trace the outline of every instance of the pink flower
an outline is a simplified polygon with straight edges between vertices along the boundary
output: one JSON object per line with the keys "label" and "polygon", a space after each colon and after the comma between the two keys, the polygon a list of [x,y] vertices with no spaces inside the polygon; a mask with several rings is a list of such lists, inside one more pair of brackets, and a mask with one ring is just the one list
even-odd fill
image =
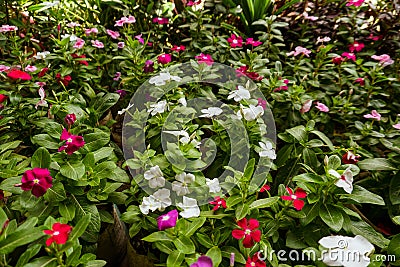
{"label": "pink flower", "polygon": [[211,258],[207,256],[203,256],[205,255],[201,256],[200,256],[196,262],[190,265],[190,267],[213,267],[213,263]]}
{"label": "pink flower", "polygon": [[37,69],[37,67],[29,65],[25,67],[25,71],[30,72],[35,72]]}
{"label": "pink flower", "polygon": [[119,80],[121,76],[121,72],[116,72],[113,79],[114,81],[118,81]]}
{"label": "pink flower", "polygon": [[156,17],[158,18],[153,18],[153,23],[157,23],[161,25],[166,24],[170,23],[169,22],[169,19],[168,18],[164,18]]}
{"label": "pink flower", "polygon": [[0,94],[0,104],[4,102],[8,97],[6,95],[2,94]]}
{"label": "pink flower", "polygon": [[134,16],[130,15],[127,17],[121,17],[121,19],[116,21],[115,25],[113,26],[117,26],[122,27],[125,23],[127,24],[131,24],[136,22],[136,20]]}
{"label": "pink flower", "polygon": [[[38,93],[41,99],[36,103],[35,107],[37,110],[38,106],[45,106],[47,105],[47,101],[45,99],[46,96],[45,91],[41,84],[40,86],[39,84],[40,87],[38,91]],[[42,85],[44,86],[46,84]]]}
{"label": "pink flower", "polygon": [[80,148],[84,146],[85,143],[83,137],[70,134],[67,130],[68,129],[63,129],[60,139],[62,141],[66,141],[66,143],[58,149],[59,152],[65,150],[68,155],[70,155],[72,154]]}
{"label": "pink flower", "polygon": [[269,191],[271,189],[269,185],[267,184],[266,184],[260,189],[259,193],[260,191],[260,193]]}
{"label": "pink flower", "polygon": [[351,52],[355,52],[353,51],[359,52],[366,46],[362,43],[360,43],[356,41],[348,46],[350,51]]}
{"label": "pink flower", "polygon": [[4,65],[0,65],[0,72],[4,72],[10,69],[10,67]]}
{"label": "pink flower", "polygon": [[104,44],[101,42],[97,40],[92,40],[91,42],[93,47],[100,48],[104,48]]}
{"label": "pink flower", "polygon": [[382,35],[376,36],[373,35],[373,33],[369,33],[371,34],[366,38],[374,41],[377,41],[383,38],[383,36]]}
{"label": "pink flower", "polygon": [[289,53],[287,53],[287,56],[296,56],[300,54],[304,55],[308,57],[311,52],[311,51],[303,47],[299,46],[297,46],[294,51],[292,51]]}
{"label": "pink flower", "polygon": [[24,80],[31,80],[32,78],[29,74],[23,71],[17,69],[13,69],[15,70],[12,70],[7,73],[7,77],[8,77],[15,80],[19,79]]}
{"label": "pink flower", "polygon": [[381,120],[381,116],[376,110],[372,110],[371,114],[368,114],[364,115],[364,118],[370,118],[375,119],[379,121]]}
{"label": "pink flower", "polygon": [[6,25],[2,25],[0,28],[0,33],[2,32],[17,31],[18,29],[18,27],[14,26]]}
{"label": "pink flower", "polygon": [[344,60],[345,59],[340,56],[339,56],[332,58],[332,60],[333,64],[338,65],[340,65]]}
{"label": "pink flower", "polygon": [[342,157],[342,162],[345,164],[356,164],[359,160],[360,156],[354,154],[350,151],[346,152]]}
{"label": "pink flower", "polygon": [[157,59],[157,61],[159,64],[163,64],[163,65],[167,64],[171,62],[172,58],[171,54],[161,54],[163,55],[159,55]]}
{"label": "pink flower", "polygon": [[199,64],[204,63],[210,66],[211,65],[212,65],[214,61],[213,60],[211,56],[212,55],[206,54],[201,53],[200,55],[196,56],[195,55],[195,60],[196,58]]}
{"label": "pink flower", "polygon": [[187,1],[189,2],[185,5],[189,6],[193,6],[201,4],[202,0],[195,0],[197,1],[192,2],[194,1]]}
{"label": "pink flower", "polygon": [[116,39],[120,36],[119,32],[115,31],[114,31],[107,29],[106,31],[109,36],[114,39]]}
{"label": "pink flower", "polygon": [[208,203],[215,206],[213,208],[214,211],[218,210],[221,206],[225,209],[227,208],[226,201],[222,198],[218,196],[213,199],[215,200]]}
{"label": "pink flower", "polygon": [[53,230],[43,230],[44,233],[51,236],[46,240],[46,246],[50,246],[53,243],[60,244],[64,244],[67,242],[69,235],[72,230],[72,227],[67,224],[62,224],[58,222],[57,222],[53,224],[52,229]]}
{"label": "pink flower", "polygon": [[390,65],[394,63],[394,60],[391,59],[389,55],[385,54],[383,54],[379,56],[375,55],[371,56],[372,59],[379,60],[379,64],[383,67]]}
{"label": "pink flower", "polygon": [[365,85],[365,81],[364,78],[357,78],[357,80],[356,78],[354,82],[357,83],[361,84],[360,85],[360,86],[364,86]]}
{"label": "pink flower", "polygon": [[[288,90],[288,86],[287,86],[289,82],[289,81],[290,80],[286,79],[283,81],[285,85],[279,87],[275,89],[274,88],[274,92],[282,91],[286,91]],[[281,78],[280,79],[281,81]]]}
{"label": "pink flower", "polygon": [[316,102],[316,108],[320,110],[322,112],[329,112],[329,108],[324,104],[319,102]]}
{"label": "pink flower", "polygon": [[57,73],[56,76],[56,78],[57,82],[61,83],[65,86],[68,86],[70,81],[72,80],[71,76],[69,75],[67,75],[63,77],[62,78],[61,73]]}
{"label": "pink flower", "polygon": [[243,40],[241,36],[236,36],[235,34],[231,34],[231,37],[227,39],[230,45],[230,47],[234,48],[238,47],[242,47],[243,43]]}
{"label": "pink flower", "polygon": [[259,75],[258,73],[254,72],[249,72],[249,67],[247,66],[242,66],[236,69],[237,77],[240,77],[244,75],[255,81],[261,81],[264,77]]}
{"label": "pink flower", "polygon": [[357,6],[355,7],[361,6],[361,4],[366,0],[348,0],[348,3],[347,1],[346,6]]}
{"label": "pink flower", "polygon": [[289,194],[289,196],[284,195],[280,197],[282,198],[281,199],[294,202],[293,203],[293,205],[296,210],[301,210],[304,206],[304,201],[299,199],[300,198],[306,198],[307,194],[302,188],[297,188],[294,194],[292,190],[292,189],[288,187],[286,187],[286,190]]}
{"label": "pink flower", "polygon": [[396,123],[398,124],[393,125],[394,128],[400,130],[400,123]]}
{"label": "pink flower", "polygon": [[342,57],[347,57],[345,58],[350,59],[354,61],[354,62],[356,61],[356,57],[354,53],[344,52],[343,54],[342,52]]}
{"label": "pink flower", "polygon": [[181,46],[174,45],[171,49],[172,51],[179,52],[183,51],[187,48],[183,45],[179,45]]}
{"label": "pink flower", "polygon": [[258,98],[258,106],[264,107],[263,108],[265,111],[266,107],[267,101],[261,98]]}
{"label": "pink flower", "polygon": [[262,44],[262,42],[258,41],[254,41],[253,38],[248,38],[247,37],[246,42],[245,44],[248,45],[253,45],[251,46],[256,47]]}
{"label": "pink flower", "polygon": [[124,90],[120,89],[121,90],[116,90],[116,93],[118,93],[122,99],[124,97],[127,95],[127,92]]}
{"label": "pink flower", "polygon": [[52,187],[52,182],[53,178],[52,178],[48,169],[37,168],[33,168],[35,169],[25,171],[25,172],[22,177],[21,183],[21,189],[25,191],[30,191],[31,189],[31,193],[36,197],[40,197],[44,195],[48,189]]}
{"label": "pink flower", "polygon": [[64,121],[68,124],[66,125],[73,125],[75,123],[76,119],[76,115],[73,113],[69,114],[67,114],[65,118],[64,117]]}
{"label": "pink flower", "polygon": [[171,211],[158,217],[157,220],[158,228],[161,232],[162,231],[169,228],[175,227],[177,222],[178,215],[178,211],[177,210],[173,210]]}
{"label": "pink flower", "polygon": [[71,22],[67,24],[67,27],[72,28],[78,27],[82,25],[80,24],[75,22]]}
{"label": "pink flower", "polygon": [[119,49],[120,49],[124,48],[125,44],[124,42],[118,42],[118,44],[117,45]]}
{"label": "pink flower", "polygon": [[316,21],[318,18],[319,17],[313,16],[309,16],[307,12],[304,12],[303,15],[305,19],[308,19],[312,21]]}
{"label": "pink flower", "polygon": [[[80,56],[74,53],[70,55],[72,56],[71,57],[75,59],[76,58],[86,58],[86,56],[84,55],[80,55]],[[85,60],[78,60],[79,64],[81,64],[87,66],[89,65],[87,61]]]}
{"label": "pink flower", "polygon": [[300,108],[300,113],[303,114],[309,111],[312,105],[313,100],[312,102],[312,100],[307,100],[303,105],[301,109]]}
{"label": "pink flower", "polygon": [[260,242],[261,238],[261,232],[262,231],[258,230],[259,225],[259,221],[256,219],[251,218],[248,222],[246,218],[244,218],[237,222],[238,226],[242,229],[234,229],[232,232],[232,236],[236,239],[240,239],[244,238],[242,242],[244,247],[247,248],[251,248],[255,243],[256,242]]}
{"label": "pink flower", "polygon": [[96,28],[91,28],[89,29],[85,29],[85,35],[88,36],[92,33],[97,34],[98,33],[98,29]]}
{"label": "pink flower", "polygon": [[142,38],[142,34],[138,35],[135,36],[135,38],[140,42],[138,43],[144,44],[144,39]]}
{"label": "pink flower", "polygon": [[78,38],[75,43],[73,47],[73,48],[80,49],[84,46],[85,42],[83,39],[79,38]]}

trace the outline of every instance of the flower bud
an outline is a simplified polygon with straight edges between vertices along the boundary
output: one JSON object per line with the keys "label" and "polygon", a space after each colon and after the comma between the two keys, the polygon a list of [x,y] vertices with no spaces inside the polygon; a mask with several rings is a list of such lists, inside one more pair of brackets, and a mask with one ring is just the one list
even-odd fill
{"label": "flower bud", "polygon": [[75,124],[74,123],[76,120],[76,115],[73,113],[66,115],[65,119],[63,120],[69,125]]}

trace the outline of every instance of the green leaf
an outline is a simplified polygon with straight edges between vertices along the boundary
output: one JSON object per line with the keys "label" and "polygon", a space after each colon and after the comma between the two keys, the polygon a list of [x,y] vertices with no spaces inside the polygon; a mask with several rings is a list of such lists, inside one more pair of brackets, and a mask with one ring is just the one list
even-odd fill
{"label": "green leaf", "polygon": [[189,226],[185,232],[184,234],[189,237],[193,235],[200,227],[202,227],[206,220],[206,218],[204,217],[198,217],[200,218],[195,218],[189,225]]}
{"label": "green leaf", "polygon": [[214,246],[207,251],[206,256],[210,257],[212,259],[213,265],[214,266],[219,266],[222,260],[222,255],[221,251],[218,247]]}
{"label": "green leaf", "polygon": [[238,205],[235,212],[235,216],[237,220],[240,220],[247,216],[247,215],[249,212],[249,208],[248,204],[244,204],[242,203]]}
{"label": "green leaf", "polygon": [[93,175],[95,175],[97,179],[101,179],[109,177],[117,167],[115,163],[111,161],[107,161],[99,164],[93,169]]}
{"label": "green leaf", "polygon": [[22,253],[19,257],[18,261],[15,267],[22,267],[26,265],[32,257],[33,257],[38,254],[42,246],[41,244],[34,244],[26,249],[26,251]]}
{"label": "green leaf", "polygon": [[110,108],[118,101],[120,97],[118,94],[114,93],[108,93],[104,95],[104,93],[100,93],[96,95],[96,96],[90,104],[90,107],[93,107],[98,118],[100,118],[104,112],[108,110]]}
{"label": "green leaf", "polygon": [[399,171],[396,175],[391,178],[389,189],[389,198],[392,204],[392,205],[396,205],[400,204],[400,173]]}
{"label": "green leaf", "polygon": [[195,253],[195,246],[194,244],[189,237],[183,236],[179,236],[179,237],[172,240],[176,248],[181,252],[185,254],[190,254]]}
{"label": "green leaf", "polygon": [[6,151],[7,150],[11,150],[12,148],[12,150],[18,147],[22,142],[23,141],[12,141],[14,142],[10,142],[3,144],[0,145],[0,154]]}
{"label": "green leaf", "polygon": [[46,256],[38,258],[37,258],[32,261],[32,262],[25,265],[23,266],[26,267],[53,267],[57,266],[57,258],[53,258]]}
{"label": "green leaf", "polygon": [[72,163],[68,162],[66,162],[61,166],[60,170],[61,174],[66,177],[73,180],[79,180],[85,173],[85,165],[81,162],[76,162]]}
{"label": "green leaf", "polygon": [[389,171],[398,170],[398,168],[387,159],[383,158],[375,158],[371,159],[366,159],[358,162],[358,165],[360,169],[365,170],[374,170]]}
{"label": "green leaf", "polygon": [[355,185],[353,190],[351,194],[346,194],[341,196],[341,199],[350,199],[355,201],[359,203],[368,203],[378,205],[385,205],[385,203],[382,197],[369,191],[362,187],[357,185]]}
{"label": "green leaf", "polygon": [[310,183],[314,183],[321,184],[325,182],[323,177],[322,176],[311,173],[306,173],[302,174],[295,176],[292,180],[297,182]]}
{"label": "green leaf", "polygon": [[210,237],[209,236],[202,233],[196,233],[196,238],[200,244],[201,244],[207,248],[210,248],[214,246],[214,245]]}
{"label": "green leaf", "polygon": [[87,133],[84,137],[85,143],[85,150],[86,148],[89,152],[93,152],[99,150],[99,149],[104,147],[105,145],[109,143],[110,139],[110,134],[100,130],[96,129],[94,133],[88,134]]}
{"label": "green leaf", "polygon": [[46,134],[39,134],[32,137],[32,143],[33,143],[46,148],[49,149],[58,149],[59,147],[59,143],[55,141],[54,140],[50,135]]}
{"label": "green leaf", "polygon": [[89,242],[97,242],[98,236],[98,234],[100,230],[101,222],[99,213],[95,204],[90,204],[86,198],[87,197],[76,196],[72,195],[73,204],[75,205],[76,209],[76,214],[75,218],[82,218],[85,216],[90,214],[90,221],[83,235],[82,234],[82,239],[83,239]]}
{"label": "green leaf", "polygon": [[53,181],[53,186],[47,190],[47,192],[44,196],[46,201],[54,203],[56,202],[60,202],[66,199],[66,192],[63,185],[60,181],[54,180]]}
{"label": "green leaf", "polygon": [[319,212],[319,214],[322,220],[332,229],[336,232],[337,232],[342,228],[344,220],[343,216],[340,210],[335,207],[331,205],[327,206],[325,203],[321,208]]}
{"label": "green leaf", "polygon": [[353,221],[351,224],[351,231],[352,231],[354,235],[361,235],[367,239],[370,242],[376,245],[381,248],[385,247],[389,244],[389,240],[385,238],[382,234],[375,231],[372,226],[363,221],[359,221],[355,222]]}
{"label": "green leaf", "polygon": [[102,260],[93,260],[89,261],[89,262],[85,264],[85,267],[102,267],[106,265],[107,263],[106,261]]}
{"label": "green leaf", "polygon": [[167,267],[172,267],[181,266],[181,264],[185,258],[185,254],[177,250],[176,250],[169,254],[169,255],[167,259]]}
{"label": "green leaf", "polygon": [[74,219],[75,215],[76,208],[72,203],[68,202],[63,202],[59,203],[59,212],[61,216],[65,218],[69,221],[71,221]]}
{"label": "green leaf", "polygon": [[288,129],[285,131],[287,132],[293,136],[297,141],[302,142],[306,142],[307,137],[307,133],[304,126],[302,125],[298,126]]}
{"label": "green leaf", "polygon": [[335,149],[332,142],[331,141],[325,134],[319,131],[318,131],[315,130],[310,132],[316,135],[328,146],[331,151],[334,151]]}
{"label": "green leaf", "polygon": [[112,153],[114,149],[115,148],[109,147],[103,147],[93,152],[94,156],[95,163],[101,160],[109,157]]}
{"label": "green leaf", "polygon": [[36,167],[41,168],[47,168],[47,170],[50,166],[51,161],[51,157],[50,154],[46,148],[42,147],[41,147],[37,149],[33,155],[31,161],[31,167],[34,168]]}
{"label": "green leaf", "polygon": [[387,251],[388,255],[395,255],[396,259],[400,259],[400,234],[396,234],[391,240],[388,246]]}
{"label": "green leaf", "polygon": [[1,241],[0,242],[0,254],[8,254],[12,252],[16,248],[23,245],[28,244],[44,236],[44,233],[38,228],[32,228],[30,229],[25,229],[10,233],[6,238]]}
{"label": "green leaf", "polygon": [[329,157],[328,162],[328,168],[331,169],[335,170],[341,166],[341,160],[337,155],[333,155]]}
{"label": "green leaf", "polygon": [[251,209],[258,208],[263,208],[270,207],[279,201],[280,198],[277,196],[273,197],[271,197],[257,200],[250,204],[249,208]]}
{"label": "green leaf", "polygon": [[6,214],[3,209],[3,208],[0,207],[0,227],[3,227],[4,223],[8,220],[8,218]]}
{"label": "green leaf", "polygon": [[222,246],[221,252],[222,256],[226,258],[230,258],[231,257],[231,253],[234,253],[235,255],[235,262],[241,263],[242,264],[246,264],[246,260],[242,254],[234,247],[228,246],[224,246],[223,248]]}
{"label": "green leaf", "polygon": [[171,235],[164,231],[158,231],[160,232],[155,232],[141,239],[144,241],[148,242],[165,241],[173,241],[174,238]]}
{"label": "green leaf", "polygon": [[304,226],[308,225],[311,222],[319,215],[320,204],[321,203],[317,202],[312,205],[306,205],[302,210],[305,214],[305,218],[300,219],[301,224]]}

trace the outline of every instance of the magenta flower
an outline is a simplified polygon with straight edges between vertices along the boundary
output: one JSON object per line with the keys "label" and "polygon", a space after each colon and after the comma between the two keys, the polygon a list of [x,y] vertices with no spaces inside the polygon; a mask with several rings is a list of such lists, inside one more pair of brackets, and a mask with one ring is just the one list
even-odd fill
{"label": "magenta flower", "polygon": [[117,45],[119,49],[120,49],[124,48],[125,44],[124,42],[118,42],[118,44]]}
{"label": "magenta flower", "polygon": [[345,59],[340,56],[339,56],[332,58],[332,60],[333,64],[338,65],[340,65],[344,60]]}
{"label": "magenta flower", "polygon": [[179,52],[183,51],[187,48],[183,45],[179,45],[181,46],[174,45],[171,49],[172,51]]}
{"label": "magenta flower", "polygon": [[400,130],[400,123],[396,123],[398,124],[392,125],[392,126],[396,129]]}
{"label": "magenta flower", "polygon": [[351,44],[348,46],[351,53],[352,52],[359,52],[366,46],[362,43],[360,43],[356,41],[355,42]]}
{"label": "magenta flower", "polygon": [[200,256],[196,262],[190,265],[190,267],[213,267],[213,264],[212,259],[207,256]]}
{"label": "magenta flower", "polygon": [[280,197],[282,198],[281,199],[294,202],[293,203],[293,205],[296,210],[301,210],[304,206],[304,201],[299,199],[300,198],[305,198],[307,197],[307,193],[301,188],[297,188],[295,192],[293,193],[292,189],[288,187],[286,187],[286,190],[289,194],[289,196],[284,195]]}
{"label": "magenta flower", "polygon": [[25,71],[30,72],[35,72],[37,69],[37,67],[29,65],[25,67]]}
{"label": "magenta flower", "polygon": [[344,154],[343,154],[342,158],[342,162],[345,164],[355,164],[360,160],[358,159],[362,156],[356,155],[351,151],[349,151]]}
{"label": "magenta flower", "polygon": [[248,45],[253,45],[251,46],[256,47],[262,44],[262,42],[258,41],[254,41],[253,38],[248,38],[247,37],[246,42],[245,44]]}
{"label": "magenta flower", "polygon": [[355,7],[361,6],[361,4],[366,0],[348,0],[348,3],[347,1],[346,6],[357,6]]}
{"label": "magenta flower", "polygon": [[14,80],[20,79],[23,80],[31,80],[32,78],[29,74],[25,72],[18,69],[13,69],[7,73],[7,77],[8,77]]}
{"label": "magenta flower", "polygon": [[69,114],[67,114],[65,118],[64,117],[64,121],[68,124],[66,125],[73,125],[75,123],[76,119],[76,115],[73,113]]}
{"label": "magenta flower", "polygon": [[96,28],[91,28],[89,29],[85,29],[85,35],[88,36],[92,33],[97,34],[98,33],[98,29]]}
{"label": "magenta flower", "polygon": [[154,62],[151,60],[147,60],[145,63],[145,64],[143,68],[144,73],[149,73],[154,71]]}
{"label": "magenta flower", "polygon": [[312,102],[312,100],[307,100],[303,105],[301,109],[300,108],[300,113],[303,114],[309,111],[312,105],[313,100]]}
{"label": "magenta flower", "polygon": [[316,102],[316,108],[320,110],[322,112],[329,112],[329,108],[324,104],[319,102]]}
{"label": "magenta flower", "polygon": [[161,54],[163,55],[159,55],[157,59],[157,62],[164,65],[170,63],[172,59],[172,58],[171,54]]}
{"label": "magenta flower", "polygon": [[116,39],[120,36],[119,32],[115,31],[114,31],[107,29],[106,31],[109,36],[114,39]]}
{"label": "magenta flower", "polygon": [[144,44],[144,39],[142,38],[142,34],[138,35],[136,35],[135,38],[136,39],[140,42],[138,43]]}
{"label": "magenta flower", "polygon": [[17,31],[18,29],[18,27],[14,26],[6,25],[2,25],[0,28],[0,33],[2,32]]}
{"label": "magenta flower", "polygon": [[275,89],[274,88],[274,92],[282,91],[286,91],[288,90],[288,86],[287,86],[289,82],[289,81],[288,79],[284,79],[284,81],[283,81],[285,85],[279,87]]}
{"label": "magenta flower", "polygon": [[383,54],[379,56],[375,55],[371,56],[372,59],[379,60],[379,64],[383,67],[390,65],[394,63],[394,59],[393,61],[390,56],[386,54]]}
{"label": "magenta flower", "polygon": [[120,90],[116,90],[116,94],[117,92],[120,96],[120,98],[122,98],[126,96],[127,94],[127,92],[125,90],[121,89]]}
{"label": "magenta flower", "polygon": [[84,146],[85,143],[83,137],[70,134],[67,130],[68,129],[63,129],[60,139],[62,141],[66,141],[66,143],[58,149],[59,152],[65,150],[68,155],[70,155],[72,154],[80,148]]}
{"label": "magenta flower", "polygon": [[342,57],[346,57],[346,58],[354,61],[354,62],[356,61],[356,57],[354,53],[344,52],[343,54],[342,52]]}
{"label": "magenta flower", "polygon": [[195,60],[196,58],[199,64],[204,63],[210,66],[211,65],[212,65],[214,61],[213,60],[211,56],[212,55],[206,54],[201,53],[200,55],[196,56],[195,55]]}
{"label": "magenta flower", "polygon": [[258,98],[258,106],[264,107],[263,108],[265,111],[266,107],[267,101],[261,98]]}
{"label": "magenta flower", "polygon": [[127,17],[121,17],[121,19],[116,21],[115,25],[113,26],[117,26],[122,27],[125,23],[127,24],[131,24],[136,22],[136,20],[134,16],[130,15]]}
{"label": "magenta flower", "polygon": [[235,34],[231,34],[231,37],[227,39],[227,40],[232,48],[241,47],[243,46],[243,40],[241,36],[236,36]]}
{"label": "magenta flower", "polygon": [[31,193],[37,198],[44,195],[47,191],[48,189],[52,187],[52,182],[53,178],[52,178],[48,169],[36,168],[27,171],[23,174],[21,182],[21,189],[25,191],[27,191],[31,190]]}
{"label": "magenta flower", "polygon": [[158,217],[157,220],[158,228],[161,232],[162,231],[169,228],[175,227],[177,222],[178,215],[178,211],[176,210],[172,210],[165,214]]}
{"label": "magenta flower", "polygon": [[376,110],[372,110],[371,114],[368,114],[364,115],[364,118],[368,118],[377,119],[375,120],[379,121],[381,120],[381,116]]}
{"label": "magenta flower", "polygon": [[309,55],[311,52],[311,51],[303,47],[299,46],[297,46],[294,51],[292,51],[289,53],[287,53],[287,56],[296,56],[300,54],[305,55],[307,57],[309,57]]}
{"label": "magenta flower", "polygon": [[85,42],[83,39],[79,38],[78,38],[75,43],[73,47],[73,48],[80,49],[84,46]]}
{"label": "magenta flower", "polygon": [[119,80],[121,76],[121,72],[116,72],[113,79],[114,81],[118,81]]}
{"label": "magenta flower", "polygon": [[44,233],[51,236],[46,240],[46,246],[50,246],[52,243],[61,244],[61,245],[66,243],[69,237],[70,232],[72,231],[72,227],[67,224],[62,224],[58,222],[57,222],[52,225],[52,230],[43,230]]}
{"label": "magenta flower", "polygon": [[91,42],[93,47],[100,48],[104,48],[104,44],[101,42],[97,40],[92,40]]}
{"label": "magenta flower", "polygon": [[218,196],[213,199],[215,200],[208,203],[214,205],[213,210],[215,211],[217,210],[222,206],[225,210],[227,207],[225,199],[222,198]]}
{"label": "magenta flower", "polygon": [[161,25],[166,24],[170,23],[169,22],[169,19],[168,18],[164,18],[156,17],[158,18],[153,18],[153,23],[157,23]]}
{"label": "magenta flower", "polygon": [[356,78],[354,82],[357,83],[361,84],[360,85],[360,86],[364,86],[365,85],[365,81],[364,78],[357,78],[357,80]]}

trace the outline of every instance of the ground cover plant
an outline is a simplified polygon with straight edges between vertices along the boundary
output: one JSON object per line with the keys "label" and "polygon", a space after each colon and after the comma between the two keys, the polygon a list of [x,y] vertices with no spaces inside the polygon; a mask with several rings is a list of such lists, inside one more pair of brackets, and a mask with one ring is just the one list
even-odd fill
{"label": "ground cover plant", "polygon": [[75,1],[16,1],[6,0],[0,7],[0,266],[283,266],[400,266],[400,117],[399,5],[396,1],[362,0],[267,1],[247,0],[147,1],[143,0]]}

